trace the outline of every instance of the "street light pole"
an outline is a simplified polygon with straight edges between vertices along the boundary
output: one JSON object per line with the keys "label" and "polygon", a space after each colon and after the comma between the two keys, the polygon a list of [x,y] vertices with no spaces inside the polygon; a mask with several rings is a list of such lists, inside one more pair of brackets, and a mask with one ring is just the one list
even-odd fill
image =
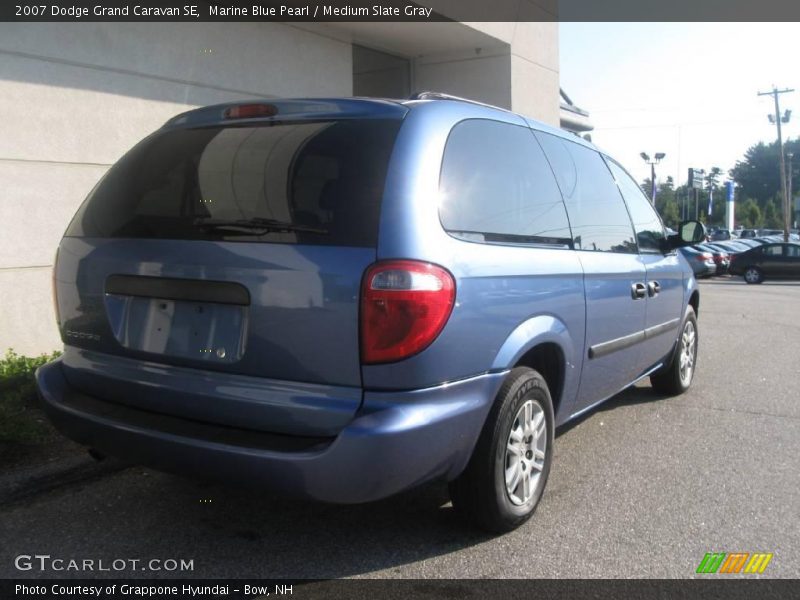
{"label": "street light pole", "polygon": [[645,152],[641,152],[640,155],[645,162],[651,166],[651,199],[650,197],[651,204],[655,205],[656,192],[655,165],[659,163],[666,156],[665,153],[655,153],[653,161],[651,160],[649,155]]}
{"label": "street light pole", "polygon": [[788,123],[792,111],[787,111],[783,117],[780,115],[779,98],[779,94],[793,92],[793,89],[787,89],[779,90],[774,86],[772,92],[759,92],[758,96],[772,95],[774,99],[775,109],[774,117],[769,114],[769,120],[775,123],[777,127],[778,145],[780,157],[780,163],[781,183],[783,198],[784,241],[789,242],[789,199],[787,195],[787,191],[786,170],[782,138],[781,125],[782,122]]}

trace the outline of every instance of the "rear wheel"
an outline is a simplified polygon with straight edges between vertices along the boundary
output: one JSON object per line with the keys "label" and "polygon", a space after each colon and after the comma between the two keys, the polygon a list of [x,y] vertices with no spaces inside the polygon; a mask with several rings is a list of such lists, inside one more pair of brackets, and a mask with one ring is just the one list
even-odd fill
{"label": "rear wheel", "polygon": [[698,331],[696,315],[693,307],[688,306],[683,323],[681,335],[678,341],[678,348],[669,366],[650,377],[652,387],[658,392],[670,395],[678,395],[687,391],[691,385],[695,371],[698,349]]}
{"label": "rear wheel", "polygon": [[763,275],[761,271],[756,267],[748,267],[745,271],[743,276],[745,281],[749,284],[760,284],[763,280]]}
{"label": "rear wheel", "polygon": [[551,396],[545,380],[536,370],[523,367],[512,370],[499,392],[469,463],[463,474],[449,485],[454,508],[468,521],[484,529],[498,533],[509,531],[524,523],[533,513],[542,495],[549,473],[552,456],[554,422]]}

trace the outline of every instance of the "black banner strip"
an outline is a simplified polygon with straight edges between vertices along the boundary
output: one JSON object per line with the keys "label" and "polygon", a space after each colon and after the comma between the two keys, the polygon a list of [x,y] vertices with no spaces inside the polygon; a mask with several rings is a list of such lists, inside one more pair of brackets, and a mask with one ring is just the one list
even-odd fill
{"label": "black banner strip", "polygon": [[535,598],[539,600],[582,600],[667,599],[674,600],[700,598],[704,600],[772,599],[795,597],[799,587],[798,580],[728,579],[724,576],[712,575],[700,580],[412,580],[373,579],[317,581],[301,580],[193,580],[183,579],[117,580],[110,579],[4,580],[0,583],[0,597],[5,599],[28,598],[68,600],[141,598],[213,600],[255,598],[310,600],[364,598],[415,600],[518,598]]}
{"label": "black banner strip", "polygon": [[270,21],[293,23],[324,22],[430,22],[453,21],[509,22],[560,21],[569,22],[699,22],[736,21],[745,22],[800,21],[800,2],[793,0],[646,0],[289,0],[49,0],[12,0],[0,3],[0,21],[27,22],[77,22],[84,21],[191,22],[208,21],[215,22]]}

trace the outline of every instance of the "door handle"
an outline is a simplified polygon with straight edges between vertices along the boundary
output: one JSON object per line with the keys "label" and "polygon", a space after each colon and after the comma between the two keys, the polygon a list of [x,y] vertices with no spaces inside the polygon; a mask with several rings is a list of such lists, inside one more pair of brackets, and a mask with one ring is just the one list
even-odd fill
{"label": "door handle", "polygon": [[662,290],[658,281],[652,281],[647,284],[648,294],[651,298],[657,295]]}
{"label": "door handle", "polygon": [[631,285],[631,295],[634,300],[646,298],[645,297],[647,293],[645,283],[638,282]]}

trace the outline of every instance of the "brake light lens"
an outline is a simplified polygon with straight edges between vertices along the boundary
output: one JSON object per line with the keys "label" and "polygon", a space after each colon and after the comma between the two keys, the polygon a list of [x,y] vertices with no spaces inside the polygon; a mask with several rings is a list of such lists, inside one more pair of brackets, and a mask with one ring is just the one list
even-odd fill
{"label": "brake light lens", "polygon": [[268,117],[276,115],[278,111],[277,107],[271,104],[244,104],[227,108],[224,112],[224,118],[229,119]]}
{"label": "brake light lens", "polygon": [[362,362],[366,364],[393,362],[407,358],[422,351],[432,343],[442,330],[452,312],[455,296],[455,282],[453,276],[443,268],[424,262],[405,260],[380,262],[367,269],[362,285],[361,304],[361,346]]}

